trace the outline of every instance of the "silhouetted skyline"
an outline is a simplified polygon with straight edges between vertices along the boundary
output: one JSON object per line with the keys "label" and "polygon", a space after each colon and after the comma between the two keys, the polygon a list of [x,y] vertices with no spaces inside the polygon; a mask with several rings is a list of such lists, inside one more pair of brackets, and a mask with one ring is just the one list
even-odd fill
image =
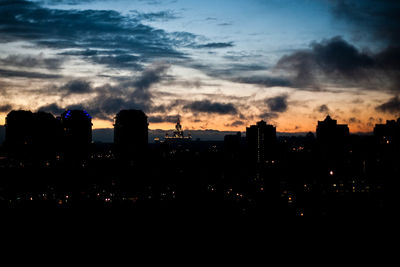
{"label": "silhouetted skyline", "polygon": [[387,215],[393,206],[399,171],[398,166],[400,158],[400,118],[375,125],[374,135],[368,136],[350,135],[347,125],[338,123],[328,115],[323,121],[316,121],[316,137],[312,132],[302,136],[277,137],[275,126],[260,121],[246,128],[246,137],[239,133],[226,135],[223,141],[203,141],[185,137],[178,117],[174,136],[161,137],[155,144],[148,144],[148,121],[144,111],[131,109],[118,112],[115,117],[114,143],[93,143],[91,116],[84,110],[68,110],[56,117],[46,112],[11,111],[6,118],[6,139],[0,150],[0,206],[4,208],[44,208],[48,209],[69,208],[109,208],[127,210],[133,215],[144,214],[197,214],[202,216],[231,215],[273,217],[317,216],[342,217],[371,217]]}

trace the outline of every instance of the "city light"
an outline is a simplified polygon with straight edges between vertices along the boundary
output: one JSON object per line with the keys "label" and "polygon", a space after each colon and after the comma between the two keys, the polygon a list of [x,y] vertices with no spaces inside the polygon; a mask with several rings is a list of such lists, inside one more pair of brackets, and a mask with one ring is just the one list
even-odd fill
{"label": "city light", "polygon": [[[149,143],[147,116],[141,111],[134,110],[127,112],[121,112],[115,122],[115,143],[92,143],[90,134],[91,126],[87,123],[75,129],[70,125],[57,122],[60,139],[55,147],[43,145],[50,153],[46,155],[39,149],[9,156],[1,154],[0,174],[6,178],[0,182],[16,180],[8,187],[13,189],[4,198],[0,189],[0,202],[5,199],[6,206],[17,207],[26,205],[72,209],[76,207],[104,207],[111,209],[122,207],[129,209],[167,211],[177,209],[182,212],[195,207],[205,212],[227,209],[216,213],[230,212],[244,214],[259,213],[272,206],[276,208],[276,215],[289,216],[304,216],[307,207],[307,216],[312,215],[334,214],[337,204],[345,212],[352,209],[368,210],[369,202],[381,209],[381,197],[385,187],[368,178],[379,172],[389,156],[377,156],[373,153],[393,153],[384,143],[367,143],[379,139],[365,139],[367,144],[374,148],[364,154],[356,147],[350,157],[347,147],[334,142],[332,147],[329,139],[320,144],[318,138],[288,137],[277,138],[275,126],[262,121],[251,126],[245,139],[240,134],[230,134],[222,141],[198,141],[184,142],[172,141],[168,143]],[[317,137],[325,134],[325,127],[339,127],[342,136],[347,136],[347,128],[328,118],[318,124],[323,131],[317,133]],[[75,111],[69,111],[62,116],[70,122],[75,120]],[[374,157],[384,163],[369,165]],[[135,124],[128,124],[132,120],[141,125],[139,130]],[[392,174],[393,170],[389,169],[382,173]],[[27,188],[26,192],[20,193],[21,188]],[[90,144],[85,151],[79,149]],[[363,166],[354,170],[352,166]],[[35,141],[35,134],[29,138]],[[69,135],[64,135],[63,127]],[[74,134],[80,131],[87,134]],[[325,180],[327,172],[330,178]],[[0,183],[0,188],[6,188]]]}

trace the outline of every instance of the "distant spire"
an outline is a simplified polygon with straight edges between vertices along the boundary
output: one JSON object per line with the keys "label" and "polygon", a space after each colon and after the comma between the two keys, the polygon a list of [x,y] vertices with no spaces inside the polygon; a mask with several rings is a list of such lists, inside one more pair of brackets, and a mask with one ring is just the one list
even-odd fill
{"label": "distant spire", "polygon": [[325,119],[325,121],[331,121],[332,119],[329,114],[328,114]]}

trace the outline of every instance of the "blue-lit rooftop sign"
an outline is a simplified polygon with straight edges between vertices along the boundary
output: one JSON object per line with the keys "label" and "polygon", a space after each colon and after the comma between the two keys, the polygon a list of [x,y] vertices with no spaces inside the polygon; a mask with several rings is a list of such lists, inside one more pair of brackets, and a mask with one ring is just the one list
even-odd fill
{"label": "blue-lit rooftop sign", "polygon": [[84,114],[90,119],[92,119],[92,117],[85,111],[87,110],[84,110]]}
{"label": "blue-lit rooftop sign", "polygon": [[71,116],[71,112],[69,109],[64,116],[64,118],[69,118]]}
{"label": "blue-lit rooftop sign", "polygon": [[[67,119],[71,117],[71,110],[69,110],[65,113],[64,118]],[[91,119],[92,119],[92,118],[86,110],[83,110],[84,115],[88,118]]]}

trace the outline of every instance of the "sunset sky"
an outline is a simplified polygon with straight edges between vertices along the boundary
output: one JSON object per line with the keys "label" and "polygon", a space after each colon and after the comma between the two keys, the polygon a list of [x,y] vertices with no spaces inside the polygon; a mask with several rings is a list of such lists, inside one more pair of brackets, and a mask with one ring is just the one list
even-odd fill
{"label": "sunset sky", "polygon": [[246,127],[262,119],[277,126],[278,132],[296,132],[315,131],[316,123],[328,114],[339,122],[349,124],[351,132],[369,132],[378,123],[400,116],[400,37],[400,1],[390,0],[166,0],[0,0],[0,125],[4,124],[7,113],[13,109],[40,110],[59,115],[66,109],[86,109],[93,117],[94,128],[112,127],[113,118],[120,109],[143,109],[149,118],[150,129],[172,129],[179,114],[185,129],[209,129],[243,131]]}

